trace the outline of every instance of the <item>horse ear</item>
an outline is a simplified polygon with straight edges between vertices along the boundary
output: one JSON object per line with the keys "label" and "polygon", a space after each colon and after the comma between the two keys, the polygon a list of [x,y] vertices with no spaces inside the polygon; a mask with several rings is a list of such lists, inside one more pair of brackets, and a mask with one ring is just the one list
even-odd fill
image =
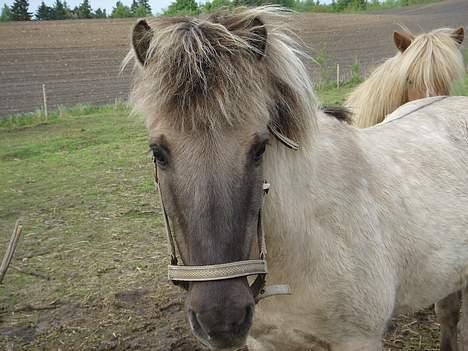
{"label": "horse ear", "polygon": [[453,39],[457,42],[458,45],[460,45],[463,43],[464,37],[464,29],[463,27],[459,27],[453,31],[451,35]]}
{"label": "horse ear", "polygon": [[255,53],[259,59],[263,58],[265,55],[267,40],[267,36],[268,36],[266,28],[263,22],[260,18],[256,17],[252,21],[250,25],[252,36],[248,40],[249,44],[254,48]]}
{"label": "horse ear", "polygon": [[393,34],[393,38],[395,45],[399,50],[400,52],[404,52],[410,45],[413,39],[411,35],[406,33],[394,32]]}
{"label": "horse ear", "polygon": [[132,37],[132,44],[137,58],[140,63],[144,66],[147,59],[147,55],[153,33],[151,28],[145,20],[141,18],[133,28]]}

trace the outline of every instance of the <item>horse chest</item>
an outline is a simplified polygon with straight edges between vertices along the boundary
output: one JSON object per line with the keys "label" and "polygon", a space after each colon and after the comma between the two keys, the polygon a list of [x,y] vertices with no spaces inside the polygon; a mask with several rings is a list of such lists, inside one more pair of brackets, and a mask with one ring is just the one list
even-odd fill
{"label": "horse chest", "polygon": [[249,346],[249,350],[256,351],[276,350],[297,351],[311,350],[316,351],[325,351],[330,350],[329,345],[326,341],[327,328],[323,329],[324,325],[320,322],[319,312],[314,310],[309,304],[302,304],[302,310],[287,304],[283,304],[278,302],[275,304],[269,302],[259,308],[256,315],[253,328],[251,334],[253,340]]}

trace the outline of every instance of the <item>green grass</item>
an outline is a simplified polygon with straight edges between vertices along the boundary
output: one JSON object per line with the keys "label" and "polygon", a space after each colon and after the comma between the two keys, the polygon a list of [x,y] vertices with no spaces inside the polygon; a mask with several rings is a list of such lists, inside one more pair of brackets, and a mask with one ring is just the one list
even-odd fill
{"label": "green grass", "polygon": [[319,100],[322,105],[341,105],[344,101],[347,95],[354,89],[356,85],[347,83],[339,87],[338,89],[335,84],[330,84],[322,88],[319,88],[317,92]]}
{"label": "green grass", "polygon": [[106,113],[112,111],[116,112],[119,111],[123,111],[127,109],[127,106],[123,103],[117,102],[113,105],[96,106],[85,104],[80,104],[70,107],[66,107],[60,106],[55,110],[49,113],[47,117],[46,117],[41,110],[29,113],[22,113],[0,118],[0,129],[7,129],[12,127],[29,126],[33,125],[54,123],[58,120],[64,117],[83,116],[93,114],[97,114]]}
{"label": "green grass", "polygon": [[[16,219],[22,219],[24,229],[12,266],[27,271],[34,271],[49,276],[51,280],[42,279],[10,269],[0,287],[0,345],[2,342],[2,330],[36,323],[38,314],[30,313],[7,316],[1,313],[29,304],[34,306],[47,305],[55,301],[68,306],[91,306],[102,313],[114,299],[115,293],[144,286],[158,293],[165,285],[164,255],[166,248],[152,178],[151,160],[148,154],[147,137],[142,121],[129,118],[127,108],[109,107],[69,109],[67,113],[44,122],[30,117],[28,126],[21,122],[0,129],[0,254],[2,258]],[[97,323],[92,316],[82,324],[96,323],[80,336],[86,337],[88,330],[98,334]],[[48,340],[45,349],[61,347]],[[118,314],[110,317],[100,316],[104,319],[119,320]]]}

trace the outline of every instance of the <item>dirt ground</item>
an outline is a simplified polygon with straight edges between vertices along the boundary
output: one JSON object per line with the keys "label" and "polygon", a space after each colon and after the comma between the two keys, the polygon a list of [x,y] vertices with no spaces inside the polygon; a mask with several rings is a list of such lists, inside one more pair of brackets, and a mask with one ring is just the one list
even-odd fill
{"label": "dirt ground", "polygon": [[[59,105],[73,105],[78,103],[101,104],[113,103],[117,99],[127,99],[129,80],[129,71],[119,75],[120,64],[129,47],[129,35],[134,19],[103,20],[0,23],[0,116],[40,109],[42,102],[42,84],[45,84],[50,108]],[[380,13],[350,14],[299,14],[288,18],[290,25],[299,34],[312,57],[321,57],[325,63],[322,69],[310,60],[308,64],[313,75],[317,80],[325,73],[333,75],[335,64],[340,63],[343,79],[350,75],[350,68],[353,63],[358,63],[364,73],[369,66],[395,53],[391,37],[392,30],[399,30],[398,24],[406,25],[415,32],[446,26],[468,26],[468,2],[464,0],[450,0],[438,3],[404,9],[397,9]]]}

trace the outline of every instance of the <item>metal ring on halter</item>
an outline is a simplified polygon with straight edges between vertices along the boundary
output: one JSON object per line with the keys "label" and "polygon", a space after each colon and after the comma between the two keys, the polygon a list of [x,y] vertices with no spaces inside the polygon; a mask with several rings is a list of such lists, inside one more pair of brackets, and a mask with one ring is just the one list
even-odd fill
{"label": "metal ring on halter", "polygon": [[[154,166],[155,176],[155,184],[158,189],[164,218],[165,226],[169,247],[169,254],[171,263],[168,267],[168,279],[176,285],[188,290],[188,282],[195,281],[205,281],[222,280],[258,275],[250,287],[256,303],[263,298],[275,295],[285,295],[290,294],[289,286],[285,285],[276,285],[265,288],[266,275],[268,272],[266,258],[267,253],[264,233],[262,223],[262,207],[259,211],[257,226],[257,238],[260,258],[256,260],[246,260],[213,265],[195,266],[178,265],[176,243],[171,228],[168,216],[165,209],[160,187],[158,182],[157,166],[155,162]],[[269,183],[265,181],[263,185],[263,189],[264,197],[268,192],[270,187]]]}

